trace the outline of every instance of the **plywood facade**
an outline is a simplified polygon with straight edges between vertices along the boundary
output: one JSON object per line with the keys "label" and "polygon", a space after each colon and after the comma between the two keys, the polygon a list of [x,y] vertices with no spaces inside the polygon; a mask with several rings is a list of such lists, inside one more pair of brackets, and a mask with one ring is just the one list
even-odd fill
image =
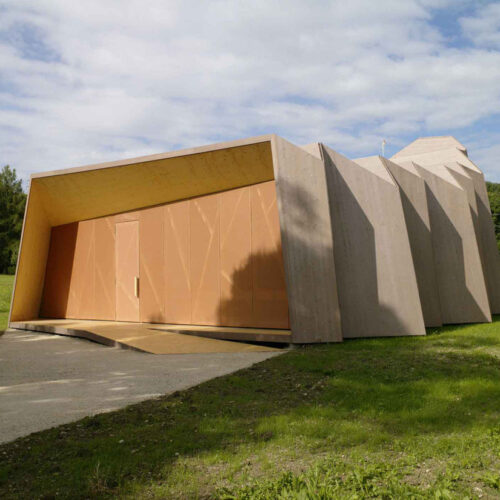
{"label": "plywood facade", "polygon": [[273,136],[268,135],[144,157],[32,175],[29,190],[10,312],[9,321],[13,322],[37,318],[40,312],[45,272],[50,242],[51,229],[56,226],[133,210],[171,201],[179,200],[271,180],[274,178],[271,145]]}
{"label": "plywood facade", "polygon": [[45,317],[167,323],[275,328],[289,328],[288,311],[275,185],[274,180],[251,186],[118,215],[54,227],[52,231],[41,313]]}

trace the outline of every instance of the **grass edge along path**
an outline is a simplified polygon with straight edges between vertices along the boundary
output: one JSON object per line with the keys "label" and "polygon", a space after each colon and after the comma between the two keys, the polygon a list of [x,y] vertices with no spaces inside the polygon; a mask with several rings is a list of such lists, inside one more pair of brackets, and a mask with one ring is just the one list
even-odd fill
{"label": "grass edge along path", "polygon": [[500,498],[500,316],[491,324],[446,327],[433,331],[426,337],[355,340],[333,345],[321,345],[297,349],[231,375],[215,379],[191,389],[37,433],[0,446],[0,498],[228,498]]}
{"label": "grass edge along path", "polygon": [[4,331],[7,327],[9,310],[10,310],[10,303],[14,277],[13,275],[0,275],[0,333]]}

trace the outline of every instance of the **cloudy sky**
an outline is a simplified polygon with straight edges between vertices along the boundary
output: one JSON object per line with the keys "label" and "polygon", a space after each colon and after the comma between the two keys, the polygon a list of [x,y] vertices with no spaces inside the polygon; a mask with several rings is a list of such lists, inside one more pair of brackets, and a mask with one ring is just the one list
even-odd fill
{"label": "cloudy sky", "polygon": [[273,132],[301,145],[318,140],[351,157],[379,154],[382,139],[387,139],[386,157],[420,135],[454,135],[468,147],[470,157],[480,165],[489,180],[500,181],[500,3],[475,0],[310,0],[195,1],[183,0],[0,0],[0,164],[10,163],[25,179],[33,172],[112,160]]}

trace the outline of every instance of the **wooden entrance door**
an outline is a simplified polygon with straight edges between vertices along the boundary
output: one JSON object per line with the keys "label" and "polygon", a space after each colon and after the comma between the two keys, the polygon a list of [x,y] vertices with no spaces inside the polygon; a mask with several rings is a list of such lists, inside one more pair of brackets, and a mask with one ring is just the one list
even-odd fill
{"label": "wooden entrance door", "polygon": [[115,227],[116,235],[116,320],[138,322],[139,320],[139,221],[118,222]]}

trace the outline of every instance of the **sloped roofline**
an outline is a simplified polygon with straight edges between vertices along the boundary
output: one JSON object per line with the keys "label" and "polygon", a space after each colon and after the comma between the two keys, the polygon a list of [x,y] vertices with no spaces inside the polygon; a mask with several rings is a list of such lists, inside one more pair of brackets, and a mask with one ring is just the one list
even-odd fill
{"label": "sloped roofline", "polygon": [[80,166],[41,172],[31,174],[30,178],[32,179],[62,175],[77,173],[87,171],[111,168],[125,166],[178,157],[200,154],[219,150],[226,149],[272,141],[276,134],[266,134],[237,140],[227,141],[173,151],[137,157]]}

